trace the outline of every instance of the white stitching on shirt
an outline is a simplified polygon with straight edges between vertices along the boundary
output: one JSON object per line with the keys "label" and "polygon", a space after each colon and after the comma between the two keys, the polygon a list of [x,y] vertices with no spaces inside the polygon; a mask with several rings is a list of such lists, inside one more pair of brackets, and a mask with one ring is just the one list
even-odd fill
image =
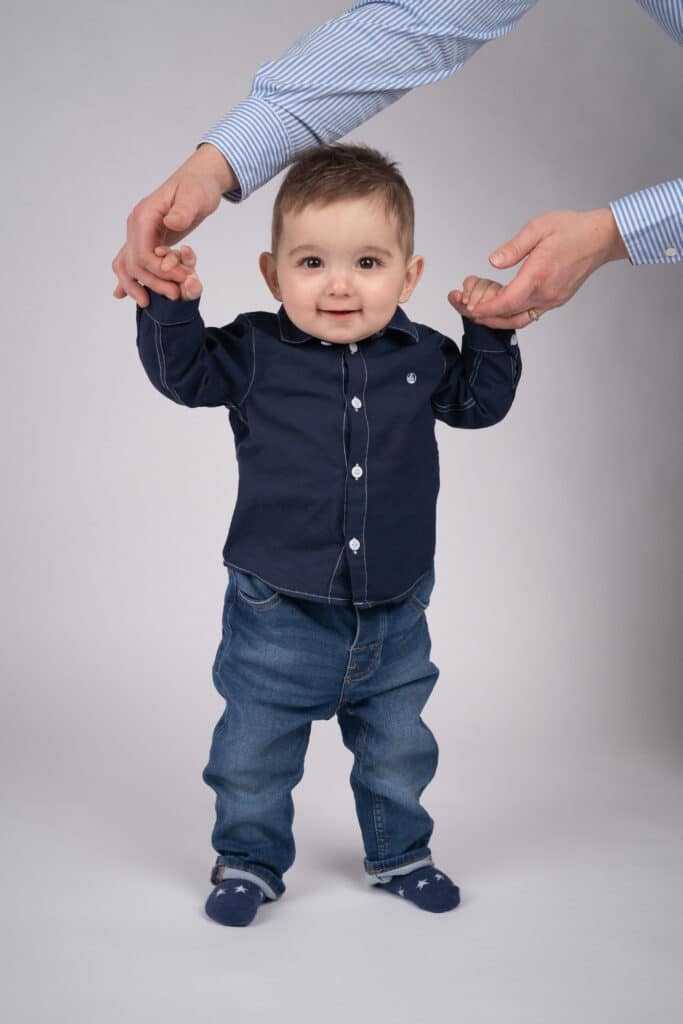
{"label": "white stitching on shirt", "polygon": [[470,408],[474,405],[476,405],[476,401],[474,398],[470,398],[464,403],[455,403],[444,405],[434,402],[433,406],[441,411],[456,410],[464,410]]}
{"label": "white stitching on shirt", "polygon": [[[329,597],[322,595],[299,591],[292,588],[280,586],[269,581],[260,576],[252,570],[238,565],[232,562],[225,562],[224,565],[229,568],[231,567],[254,576],[266,584],[273,589],[277,590],[285,595],[290,594],[299,595],[303,597],[308,597],[321,598],[325,601],[341,603],[348,605],[354,606],[354,602],[343,598]],[[408,595],[421,579],[431,572],[431,568],[423,573],[404,591],[397,595],[383,599],[380,601],[371,602],[373,606],[386,603],[396,603],[401,599]]]}
{"label": "white stitching on shirt", "polygon": [[470,351],[477,353],[485,354],[490,355],[502,355],[509,354],[509,351],[507,349],[503,350],[495,349],[497,350],[483,350],[478,348],[474,349],[470,347]]}
{"label": "white stitching on shirt", "polygon": [[348,469],[348,463],[345,445],[345,433],[346,411],[345,382],[345,370],[344,355],[343,350],[340,353],[342,376],[342,390],[343,410],[342,437],[342,442],[345,464],[345,469]]}
{"label": "white stitching on shirt", "polygon": [[370,431],[369,422],[367,414],[367,406],[366,393],[368,380],[367,365],[362,350],[358,349],[363,361],[365,376],[363,392],[363,408],[365,415],[367,430],[367,434],[365,460],[365,486],[364,496],[365,498],[362,537],[365,578],[364,598],[367,603],[367,595],[368,579],[366,554],[365,531],[367,517],[368,481],[368,462],[370,435]]}
{"label": "white stitching on shirt", "polygon": [[155,325],[154,332],[156,350],[159,364],[160,380],[166,391],[174,396],[181,405],[186,405],[186,404],[176,390],[168,385],[167,378],[165,355],[162,336],[162,326],[159,322],[152,320]]}
{"label": "white stitching on shirt", "polygon": [[345,543],[341,549],[331,577],[328,592],[328,604],[331,600],[331,592],[333,584],[334,578],[336,574],[338,566],[345,548]]}
{"label": "white stitching on shirt", "polygon": [[241,400],[235,404],[239,406],[243,405],[251,389],[255,376],[255,327],[248,319],[251,329],[252,359],[252,371],[251,378],[248,385],[247,390]]}
{"label": "white stitching on shirt", "polygon": [[483,361],[482,353],[478,352],[476,353],[472,372],[470,376],[469,381],[470,386],[474,385],[478,375],[478,373]]}
{"label": "white stitching on shirt", "polygon": [[189,319],[181,321],[167,321],[162,325],[162,322],[157,320],[148,312],[146,307],[143,312],[152,322],[160,326],[178,326],[184,325],[188,324],[193,323],[196,318],[192,317]]}
{"label": "white stitching on shirt", "polygon": [[[344,486],[343,524],[342,532],[345,537],[346,530],[347,502],[348,482],[348,478],[345,473]],[[342,384],[342,395],[344,402],[344,419],[342,435],[342,441],[345,464],[345,469],[348,469],[348,463],[345,445],[345,426],[346,406],[345,397]],[[344,353],[342,349],[340,356],[342,363],[342,377],[344,380]]]}

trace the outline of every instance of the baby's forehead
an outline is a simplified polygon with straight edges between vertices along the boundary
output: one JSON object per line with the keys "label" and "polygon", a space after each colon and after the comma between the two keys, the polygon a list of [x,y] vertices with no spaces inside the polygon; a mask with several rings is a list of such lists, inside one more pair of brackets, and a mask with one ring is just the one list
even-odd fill
{"label": "baby's forehead", "polygon": [[386,245],[390,241],[399,246],[401,234],[399,220],[394,211],[390,210],[382,196],[372,195],[356,197],[346,197],[324,202],[315,201],[284,210],[282,214],[282,233],[290,236],[304,234],[313,236],[319,232],[329,240],[340,243],[345,239],[352,239],[355,234],[369,242],[375,240]]}

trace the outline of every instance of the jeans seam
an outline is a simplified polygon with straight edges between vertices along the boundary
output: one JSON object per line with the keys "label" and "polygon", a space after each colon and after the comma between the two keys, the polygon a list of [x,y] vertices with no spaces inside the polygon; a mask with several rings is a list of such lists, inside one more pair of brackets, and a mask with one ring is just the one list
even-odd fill
{"label": "jeans seam", "polygon": [[364,651],[368,648],[374,648],[373,657],[372,661],[366,670],[359,674],[349,670],[344,677],[344,683],[342,693],[343,694],[347,686],[357,681],[361,681],[365,679],[376,670],[379,661],[381,657],[382,640],[378,640],[370,644],[366,644],[359,648],[352,648],[352,652]]}
{"label": "jeans seam", "polygon": [[386,851],[386,835],[382,799],[378,795],[372,792],[372,811],[378,854],[377,860],[381,860],[385,857]]}
{"label": "jeans seam", "polygon": [[359,779],[362,780],[363,776],[363,768],[362,759],[365,747],[365,742],[368,730],[367,722],[362,719],[361,727],[354,751],[354,766],[357,766],[357,774]]}
{"label": "jeans seam", "polygon": [[233,633],[231,623],[231,617],[237,594],[237,584],[235,579],[233,591],[228,610],[225,627],[226,634],[221,645],[219,656],[215,670],[217,675],[220,675],[225,655],[228,647],[232,639]]}
{"label": "jeans seam", "polygon": [[269,597],[258,601],[253,601],[239,589],[237,585],[237,596],[243,604],[257,611],[265,610],[269,610],[277,605],[282,601],[283,595],[278,592],[273,594]]}

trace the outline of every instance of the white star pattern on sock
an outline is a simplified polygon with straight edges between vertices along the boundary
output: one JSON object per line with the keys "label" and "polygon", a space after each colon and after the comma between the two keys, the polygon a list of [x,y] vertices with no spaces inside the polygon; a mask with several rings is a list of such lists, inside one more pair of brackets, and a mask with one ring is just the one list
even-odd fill
{"label": "white star pattern on sock", "polygon": [[234,887],[234,891],[237,893],[247,893],[247,889],[242,885],[241,885]]}
{"label": "white star pattern on sock", "polygon": [[417,882],[417,888],[418,890],[422,890],[423,888],[429,884],[428,880],[424,879],[422,879]]}
{"label": "white star pattern on sock", "polygon": [[436,873],[434,877],[436,881],[443,880],[444,876],[438,873]]}
{"label": "white star pattern on sock", "polygon": [[226,890],[221,888],[216,891],[216,896],[218,896],[222,895],[226,893]]}
{"label": "white star pattern on sock", "polygon": [[404,897],[405,893],[405,890],[402,888],[397,891],[399,896]]}

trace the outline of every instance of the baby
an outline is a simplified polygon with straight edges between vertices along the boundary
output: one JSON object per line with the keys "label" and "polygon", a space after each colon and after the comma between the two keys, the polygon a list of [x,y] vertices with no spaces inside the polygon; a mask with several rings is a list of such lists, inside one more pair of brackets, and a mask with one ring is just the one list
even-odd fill
{"label": "baby", "polygon": [[294,860],[292,791],[301,778],[312,721],[337,716],[344,743],[353,754],[351,781],[365,852],[364,873],[376,890],[393,893],[427,911],[444,912],[459,905],[459,888],[433,864],[429,843],[434,825],[420,799],[437,766],[437,744],[420,716],[437,678],[425,615],[434,582],[435,519],[439,477],[435,419],[463,429],[494,425],[511,407],[522,368],[513,332],[489,329],[466,318],[467,304],[496,294],[500,284],[471,276],[454,298],[464,323],[462,348],[432,328],[412,322],[401,309],[422,276],[423,258],[413,253],[414,201],[396,165],[364,145],[323,145],[303,153],[287,172],[274,205],[271,252],[261,253],[259,267],[280,310],[241,314],[225,328],[206,328],[197,309],[201,288],[191,247],[157,249],[166,266],[186,269],[179,302],[151,293],[149,307],[137,310],[139,354],[154,387],[182,406],[226,406],[234,434],[239,471],[238,497],[223,554],[229,577],[213,677],[227,706],[215,729],[204,779],[216,792],[216,822],[211,839],[217,856],[205,912],[223,925],[248,925],[263,901],[276,901],[285,891],[283,876]]}

